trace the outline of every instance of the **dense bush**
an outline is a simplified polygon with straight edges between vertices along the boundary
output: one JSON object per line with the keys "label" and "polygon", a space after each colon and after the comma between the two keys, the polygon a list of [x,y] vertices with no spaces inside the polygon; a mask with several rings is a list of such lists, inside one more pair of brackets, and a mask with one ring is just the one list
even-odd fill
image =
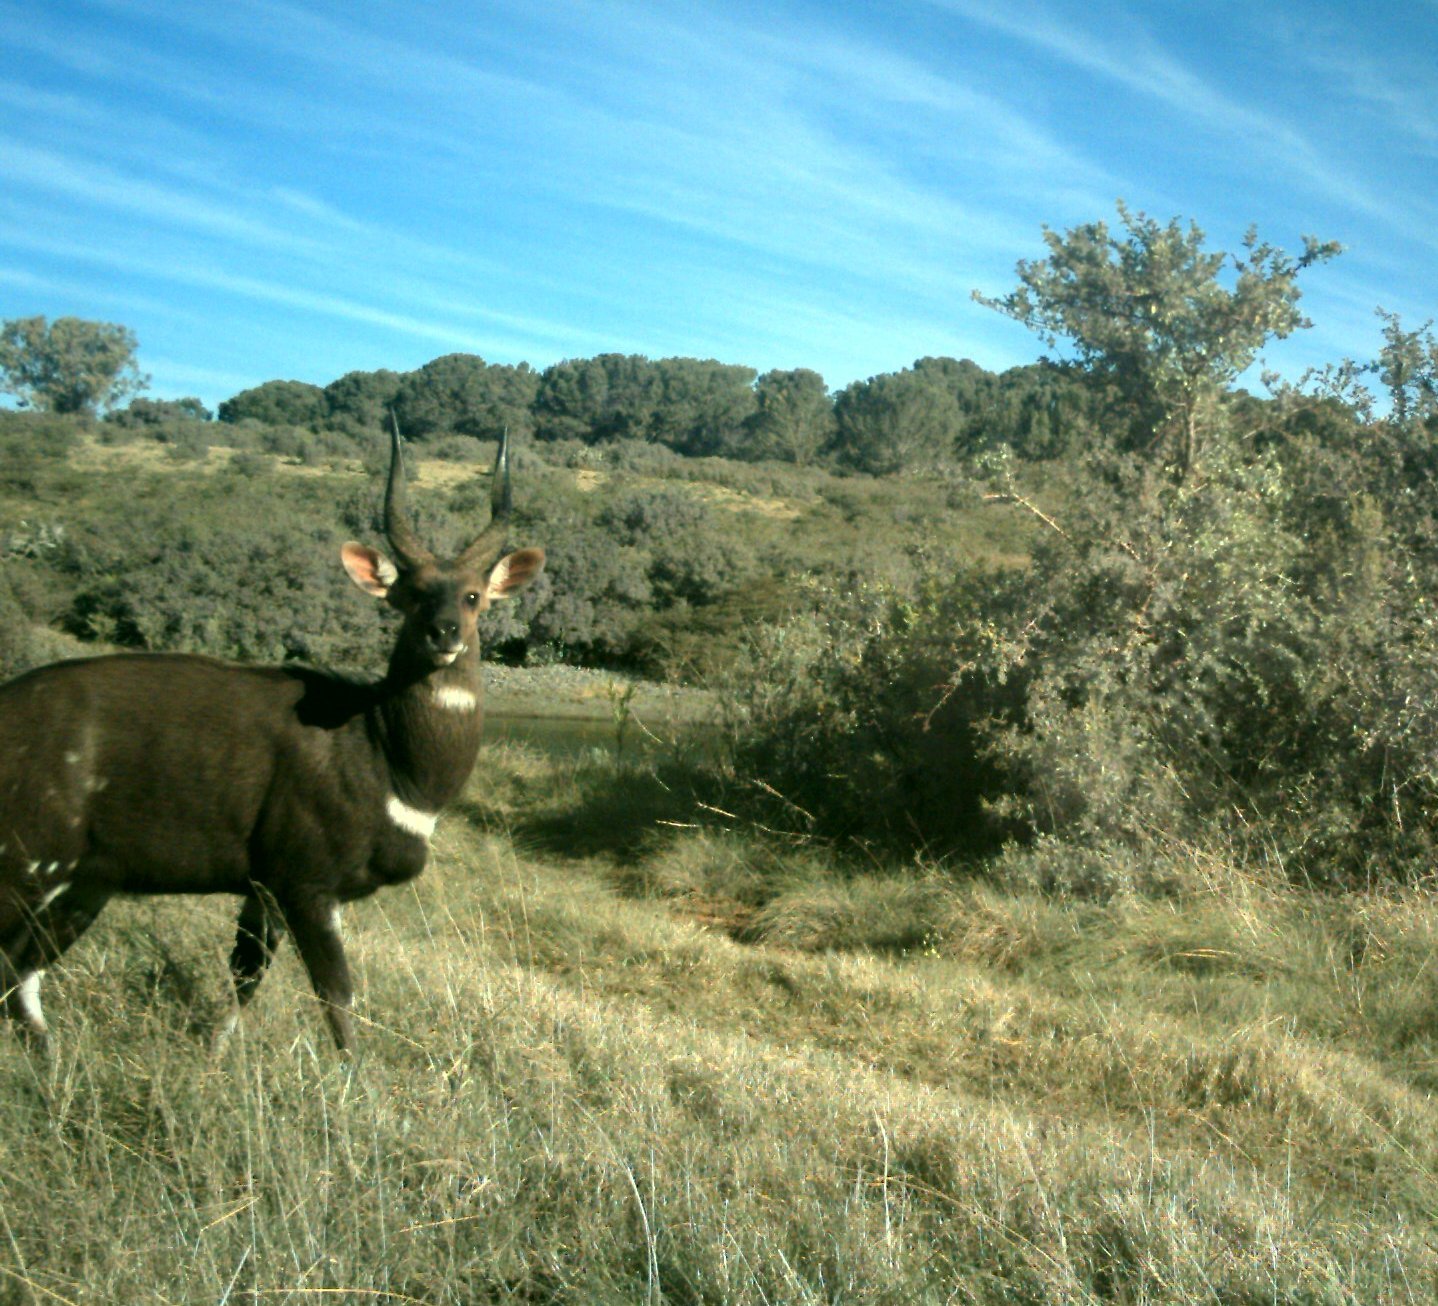
{"label": "dense bush", "polygon": [[531,414],[540,378],[526,363],[515,366],[489,364],[472,353],[445,355],[400,378],[393,402],[395,415],[403,432],[412,439],[431,440],[452,434],[496,441],[507,427],[519,439],[531,426]]}
{"label": "dense bush", "polygon": [[[1233,386],[1269,339],[1303,328],[1297,280],[1337,251],[1309,238],[1297,258],[1246,235],[1238,255],[1210,252],[1198,230],[1120,209],[1120,226],[1094,223],[1046,236],[1048,257],[1019,265],[1020,288],[988,303],[1040,332],[1062,358],[995,376],[970,363],[936,357],[846,388],[832,403],[815,372],[766,372],[705,361],[604,354],[535,372],[452,354],[412,373],[352,373],[326,389],[274,381],[229,401],[226,439],[250,451],[227,470],[138,471],[81,501],[64,455],[93,429],[86,421],[0,413],[7,609],[93,640],[261,659],[295,657],[376,667],[388,630],[338,576],[333,549],[346,536],[376,539],[385,449],[378,431],[391,404],[421,453],[474,466],[475,475],[430,464],[414,506],[420,533],[442,553],[460,547],[487,519],[492,441],[506,425],[517,435],[515,544],[543,544],[550,562],[539,582],[486,617],[485,646],[507,658],[554,658],[700,676],[731,669],[726,778],[757,802],[762,826],[891,849],[979,853],[1018,838],[1098,854],[1125,844],[1129,864],[1153,835],[1247,843],[1309,880],[1345,881],[1429,872],[1438,796],[1438,339],[1385,315],[1381,355],[1259,398]],[[201,457],[217,428],[138,402],[100,433],[143,427],[180,457]],[[266,454],[329,467],[329,476],[270,475]]]}
{"label": "dense bush", "polygon": [[[1201,234],[1125,216],[1130,236],[1118,262],[1152,276],[1155,249],[1192,298],[1171,300],[1189,319],[1150,338],[1153,354],[1130,353],[1105,438],[1065,466],[1066,494],[1036,504],[1002,458],[991,462],[996,494],[1040,529],[1026,572],[986,575],[956,560],[915,587],[824,595],[824,612],[768,640],[738,694],[741,710],[731,736],[737,774],[757,776],[815,831],[916,847],[969,850],[1005,833],[1050,834],[1091,846],[1215,833],[1259,846],[1308,879],[1345,880],[1430,873],[1438,795],[1438,631],[1431,596],[1438,588],[1438,504],[1432,465],[1438,426],[1438,352],[1429,333],[1389,324],[1379,362],[1329,378],[1328,396],[1289,391],[1276,403],[1228,393],[1224,382],[1257,339],[1231,335],[1238,308],[1269,304],[1254,330],[1294,328],[1297,264],[1249,237],[1246,269],[1232,292],[1206,282],[1222,265],[1201,250]],[[1367,407],[1352,383],[1368,372],[1389,389],[1387,411]],[[1143,413],[1162,438],[1137,449],[1134,415]],[[1026,268],[1042,307],[1050,268]],[[1092,268],[1096,231],[1071,233]],[[1070,267],[1065,237],[1052,237],[1055,263]],[[1064,301],[1093,306],[1065,280]]]}
{"label": "dense bush", "polygon": [[[265,663],[290,658],[380,669],[386,652],[384,634],[373,610],[342,583],[330,519],[307,523],[299,512],[277,513],[270,483],[241,475],[226,475],[214,498],[206,495],[191,513],[177,514],[169,506],[141,503],[133,514],[139,540],[92,539],[64,625],[78,637],[131,648],[190,651]],[[253,528],[257,520],[267,521],[263,530]]]}
{"label": "dense bush", "polygon": [[327,416],[328,408],[325,391],[310,383],[293,380],[273,380],[243,391],[220,404],[217,417],[221,423],[237,423],[247,418],[268,424],[304,426],[322,421]]}
{"label": "dense bush", "polygon": [[174,422],[198,421],[207,422],[213,416],[198,398],[190,397],[174,400],[153,400],[138,396],[123,409],[114,409],[103,417],[104,423],[127,427],[150,428]]}
{"label": "dense bush", "polygon": [[285,425],[268,425],[260,429],[256,441],[257,449],[306,466],[317,466],[331,459],[361,457],[381,443],[377,433],[365,436],[350,435],[345,429],[313,429],[308,427]]}
{"label": "dense bush", "polygon": [[[243,391],[220,405],[219,420],[232,426],[253,422],[300,430],[340,432],[359,441],[376,438],[395,415],[406,437],[439,446],[452,437],[494,440],[506,426],[521,441],[531,432],[573,466],[600,465],[625,448],[624,465],[637,471],[645,449],[667,456],[833,467],[883,475],[945,467],[1001,445],[1030,461],[1058,458],[1090,437],[1103,397],[1098,378],[1083,369],[1044,362],[993,375],[969,360],[928,356],[897,372],[880,374],[830,395],[822,376],[809,369],[774,369],[759,376],[752,367],[691,358],[611,354],[562,361],[538,373],[526,365],[491,364],[474,354],[449,354],[407,373],[353,370],[322,388],[299,381],[270,381]],[[198,401],[139,401],[115,416],[122,429],[148,423]]]}
{"label": "dense bush", "polygon": [[1019,828],[1003,799],[1023,790],[1012,765],[986,743],[996,725],[1019,720],[1021,673],[991,614],[996,606],[1016,605],[1028,582],[1023,573],[977,571],[957,577],[930,576],[915,589],[860,583],[843,591],[815,584],[805,596],[807,610],[779,626],[760,628],[726,688],[725,763],[744,797],[761,809],[765,826],[886,848],[923,848],[936,853],[991,851]]}

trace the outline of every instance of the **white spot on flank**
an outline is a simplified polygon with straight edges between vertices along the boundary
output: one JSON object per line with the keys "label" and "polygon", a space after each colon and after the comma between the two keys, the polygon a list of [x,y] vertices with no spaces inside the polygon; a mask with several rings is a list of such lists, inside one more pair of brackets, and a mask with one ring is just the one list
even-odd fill
{"label": "white spot on flank", "polygon": [[16,989],[15,995],[22,1017],[42,1033],[47,1029],[40,1001],[40,985],[43,971],[38,970],[30,972],[22,977]]}
{"label": "white spot on flank", "polygon": [[402,830],[426,841],[432,836],[437,822],[437,816],[412,807],[394,795],[390,795],[386,803],[386,811],[390,819]]}
{"label": "white spot on flank", "polygon": [[70,881],[62,881],[46,891],[37,905],[36,910],[42,910],[48,906],[70,887]]}
{"label": "white spot on flank", "polygon": [[461,686],[445,685],[436,688],[433,693],[433,700],[436,706],[446,710],[461,712],[474,712],[478,706],[478,699],[472,690]]}

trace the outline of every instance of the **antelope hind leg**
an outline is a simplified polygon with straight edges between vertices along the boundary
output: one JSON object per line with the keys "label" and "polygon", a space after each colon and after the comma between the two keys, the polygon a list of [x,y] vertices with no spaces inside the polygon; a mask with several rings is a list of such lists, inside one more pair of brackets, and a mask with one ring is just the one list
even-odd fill
{"label": "antelope hind leg", "polygon": [[216,1046],[222,1044],[236,1030],[241,1011],[251,1000],[284,937],[285,929],[283,915],[265,890],[258,890],[244,898],[238,919],[235,940],[229,959],[229,967],[236,1004],[226,1019],[214,1032]]}

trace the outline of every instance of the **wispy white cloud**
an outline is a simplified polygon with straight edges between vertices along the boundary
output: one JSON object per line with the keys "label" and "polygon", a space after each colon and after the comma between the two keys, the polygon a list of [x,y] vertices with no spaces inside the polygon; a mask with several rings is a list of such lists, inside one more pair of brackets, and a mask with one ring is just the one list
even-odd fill
{"label": "wispy white cloud", "polygon": [[1181,117],[1233,140],[1241,151],[1263,159],[1266,166],[1385,225],[1401,227],[1408,237],[1426,238],[1422,225],[1391,194],[1378,192],[1343,166],[1282,115],[1236,100],[1192,71],[1146,35],[1139,10],[1123,15],[1123,21],[1112,25],[1122,34],[1116,38],[1099,37],[1034,0],[1016,0],[999,8],[978,0],[930,0],[934,4],[971,22],[1042,50],[1065,63],[1161,103]]}
{"label": "wispy white cloud", "polygon": [[12,138],[0,137],[0,178],[7,183],[64,196],[80,203],[157,223],[200,231],[227,240],[278,247],[299,255],[313,255],[324,251],[323,242],[280,230],[256,218],[171,187],[121,174],[93,160],[71,160],[47,150],[34,149]]}
{"label": "wispy white cloud", "polygon": [[1382,65],[1353,47],[1340,48],[1305,41],[1292,43],[1292,54],[1347,100],[1370,110],[1390,139],[1406,137],[1431,155],[1438,146],[1438,79],[1429,60],[1423,59],[1418,68],[1400,70]]}
{"label": "wispy white cloud", "polygon": [[[1235,78],[1157,38],[1160,19],[1144,9],[1064,8],[1066,1],[901,0],[880,16],[780,5],[742,11],[712,3],[487,0],[483,9],[444,0],[407,11],[318,0],[234,0],[224,8],[165,0],[92,0],[79,10],[0,3],[0,169],[0,253],[40,274],[76,267],[154,307],[171,295],[222,325],[236,313],[367,352],[467,349],[510,361],[599,352],[683,350],[820,367],[835,383],[940,350],[1011,361],[1009,327],[968,302],[971,285],[1007,286],[1016,257],[1039,253],[1039,225],[1105,215],[1119,193],[1141,202],[1254,197],[1242,220],[1313,207],[1327,236],[1335,213],[1401,261],[1438,232],[1422,197],[1385,188],[1372,168],[1332,149],[1327,123]],[[1360,61],[1345,69],[1309,68],[1431,150],[1433,119],[1418,86],[1387,90]],[[1082,119],[1086,102],[1154,151],[1137,159]]]}
{"label": "wispy white cloud", "polygon": [[351,296],[308,289],[188,261],[169,262],[99,246],[87,246],[52,240],[28,231],[0,226],[0,245],[56,256],[63,255],[87,264],[140,274],[153,279],[211,290],[304,311],[328,319],[375,327],[453,349],[483,352],[487,349],[517,355],[534,341],[481,336],[448,323],[383,308]]}
{"label": "wispy white cloud", "polygon": [[[1033,154],[1032,177],[1073,176],[1063,149],[1011,109],[877,50],[750,31],[706,12],[685,25],[652,10],[607,10],[569,57],[566,84],[544,85],[519,74],[498,75],[474,65],[472,56],[429,48],[289,4],[255,0],[243,6],[258,37],[280,52],[301,48],[345,85],[367,87],[383,135],[405,139],[419,158],[448,157],[491,176],[495,118],[522,119],[527,125],[511,148],[529,147],[545,164],[536,177],[566,203],[583,202],[825,267],[931,285],[936,270],[925,249],[937,240],[994,248],[1007,244],[1005,225],[956,201],[948,190],[917,185],[898,171],[882,150],[857,146],[823,121],[835,108],[862,109],[901,132],[916,103],[935,117],[929,139],[979,142],[1010,166],[1021,151]],[[235,20],[198,7],[180,20],[217,29]],[[905,244],[920,246],[917,259],[905,254]]]}
{"label": "wispy white cloud", "polygon": [[199,366],[188,360],[147,353],[143,357],[144,368],[151,379],[149,393],[161,397],[183,397],[198,392],[204,395],[233,395],[253,384],[256,378],[232,369]]}

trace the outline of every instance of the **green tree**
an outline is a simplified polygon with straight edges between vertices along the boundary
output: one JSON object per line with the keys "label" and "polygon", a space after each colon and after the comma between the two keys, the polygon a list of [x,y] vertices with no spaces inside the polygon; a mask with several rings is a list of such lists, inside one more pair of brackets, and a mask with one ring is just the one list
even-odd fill
{"label": "green tree", "polygon": [[750,367],[684,357],[661,359],[655,366],[660,382],[660,400],[652,420],[651,437],[688,456],[722,456],[741,444],[744,422],[755,412],[755,371]]}
{"label": "green tree", "polygon": [[1415,331],[1404,330],[1400,317],[1380,309],[1378,314],[1384,321],[1384,345],[1375,368],[1392,404],[1392,419],[1396,424],[1432,427],[1438,424],[1438,338],[1433,334],[1431,321]]}
{"label": "green tree", "polygon": [[134,332],[124,326],[66,316],[49,322],[42,316],[7,320],[0,324],[0,388],[16,396],[21,405],[55,413],[92,414],[97,407],[112,405],[148,385],[148,378],[139,372],[136,362],[138,343]]}
{"label": "green tree", "polygon": [[198,397],[186,397],[175,400],[155,400],[139,397],[132,400],[126,408],[113,410],[106,415],[105,421],[118,426],[133,428],[156,427],[172,422],[209,422],[213,416]]}
{"label": "green tree", "polygon": [[964,422],[954,393],[937,370],[916,367],[850,384],[835,400],[836,434],[831,450],[842,465],[874,474],[890,474],[928,464],[952,460]]}
{"label": "green tree", "polygon": [[294,380],[272,380],[241,392],[219,405],[218,417],[221,422],[236,423],[248,418],[269,425],[307,426],[323,421],[328,412],[325,391],[313,384]]}
{"label": "green tree", "polygon": [[656,364],[641,355],[603,354],[590,359],[565,360],[544,370],[534,404],[537,437],[548,440],[573,438],[592,444],[622,439],[651,439],[654,416],[661,399],[661,381]]}
{"label": "green tree", "polygon": [[507,426],[513,435],[527,432],[532,424],[531,410],[539,384],[539,376],[525,362],[516,366],[489,364],[478,355],[457,353],[439,357],[403,377],[394,400],[395,413],[405,436],[416,439],[431,439],[451,434],[467,435],[482,439],[498,439]]}
{"label": "green tree", "polygon": [[1202,459],[1204,435],[1214,427],[1215,408],[1228,384],[1252,363],[1265,343],[1311,325],[1298,309],[1298,273],[1337,255],[1341,246],[1304,236],[1304,251],[1296,258],[1259,240],[1252,227],[1244,237],[1242,255],[1205,251],[1203,233],[1194,223],[1184,227],[1175,219],[1164,225],[1119,203],[1118,211],[1126,235],[1115,234],[1104,221],[1085,224],[1061,234],[1045,227],[1046,260],[1018,262],[1019,287],[997,299],[974,292],[975,299],[1036,331],[1053,348],[1063,340],[1097,383],[1112,385],[1130,449],[1153,453],[1180,481]]}
{"label": "green tree", "polygon": [[834,435],[833,405],[822,376],[813,370],[771,370],[758,378],[755,394],[757,409],[746,421],[742,456],[753,459],[770,458],[802,465],[812,464]]}
{"label": "green tree", "polygon": [[359,435],[387,429],[389,414],[395,402],[402,379],[399,373],[386,369],[373,371],[351,371],[324,387],[329,422]]}

